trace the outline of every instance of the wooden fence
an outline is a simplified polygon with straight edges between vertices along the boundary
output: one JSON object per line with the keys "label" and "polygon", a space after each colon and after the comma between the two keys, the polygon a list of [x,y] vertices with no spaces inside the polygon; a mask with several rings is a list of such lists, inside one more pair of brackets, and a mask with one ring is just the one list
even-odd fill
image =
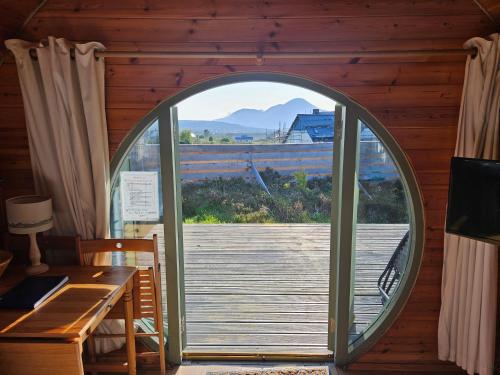
{"label": "wooden fence", "polygon": [[[332,175],[332,167],[333,150],[332,143],[312,143],[310,144],[286,144],[254,145],[250,144],[238,145],[180,145],[180,165],[182,181],[195,181],[207,179],[236,177],[253,178],[252,165],[259,171],[271,168],[281,174],[292,174],[299,171],[304,171],[308,178]],[[360,169],[359,176],[360,180],[384,180],[397,178],[399,175],[391,159],[378,141],[360,141]],[[136,145],[134,152],[130,156],[130,170],[159,170],[159,145],[146,145]]]}
{"label": "wooden fence", "polygon": [[[262,145],[180,145],[181,177],[183,181],[193,181],[221,177],[225,178],[238,176],[247,177],[252,177],[252,163],[258,171],[262,171],[269,167],[281,174],[292,174],[298,171],[304,171],[308,177],[318,177],[332,175],[332,160],[333,156],[332,143],[313,143],[311,144],[284,144]],[[392,161],[379,142],[367,141],[360,144],[360,171],[359,175],[361,180],[388,179],[398,178],[398,174]]]}

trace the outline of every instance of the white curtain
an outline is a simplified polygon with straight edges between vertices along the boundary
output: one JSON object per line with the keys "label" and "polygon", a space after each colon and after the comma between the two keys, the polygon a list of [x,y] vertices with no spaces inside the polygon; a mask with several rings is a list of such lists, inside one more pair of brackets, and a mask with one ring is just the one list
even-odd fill
{"label": "white curtain", "polygon": [[[49,37],[47,45],[37,44],[15,39],[5,41],[6,47],[14,53],[22,91],[35,189],[37,193],[52,197],[54,208],[54,234],[65,235],[80,235],[83,239],[106,238],[109,233],[109,159],[104,90],[104,60],[94,58],[94,51],[105,47],[99,43],[73,44],[64,39]],[[97,351],[106,352],[119,348],[124,344],[122,339],[97,340]],[[94,265],[110,265],[110,254],[100,254],[87,260]],[[102,326],[98,329],[108,333],[122,328],[119,321]],[[30,54],[30,49],[36,50],[36,61]],[[74,59],[70,54],[74,48]]]}
{"label": "white curtain", "polygon": [[[439,323],[438,339],[439,359],[455,362],[470,374],[491,375],[494,370],[497,294],[498,248],[492,245],[458,236],[445,234],[443,275],[442,280],[442,302]],[[466,48],[476,47],[479,51],[475,58],[469,57],[467,61],[455,152],[455,156],[489,159],[498,159],[500,143],[499,113],[500,107],[500,76],[499,72],[500,50],[499,34],[494,34],[487,40],[480,38],[473,38],[465,43]]]}

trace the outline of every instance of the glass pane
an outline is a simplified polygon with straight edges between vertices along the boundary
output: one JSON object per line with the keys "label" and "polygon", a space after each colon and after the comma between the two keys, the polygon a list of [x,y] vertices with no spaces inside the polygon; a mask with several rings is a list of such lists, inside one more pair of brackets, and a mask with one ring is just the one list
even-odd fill
{"label": "glass pane", "polygon": [[[159,126],[157,119],[147,127],[132,145],[119,167],[115,178],[112,183],[111,200],[111,238],[152,238],[155,233],[158,237],[158,247],[162,273],[161,272],[162,296],[164,319],[164,326],[167,322],[165,258],[164,253],[162,186],[160,162]],[[113,253],[113,265],[131,265],[148,267],[154,264],[152,254],[138,253]],[[151,326],[149,321],[145,320],[139,325],[147,331]]]}
{"label": "glass pane", "polygon": [[221,351],[226,352],[327,354],[331,200],[332,194],[332,148],[335,102],[308,90],[288,85],[266,82],[251,82],[224,86],[201,93],[179,103],[180,151],[185,272],[187,352]]}
{"label": "glass pane", "polygon": [[356,195],[357,203],[355,207],[357,214],[353,260],[353,270],[351,284],[351,307],[349,344],[353,342],[361,336],[369,326],[373,324],[390,302],[404,273],[409,254],[409,245],[408,236],[410,228],[409,219],[408,201],[401,176],[394,162],[382,143],[366,124],[359,121],[359,161],[357,169],[358,182]]}

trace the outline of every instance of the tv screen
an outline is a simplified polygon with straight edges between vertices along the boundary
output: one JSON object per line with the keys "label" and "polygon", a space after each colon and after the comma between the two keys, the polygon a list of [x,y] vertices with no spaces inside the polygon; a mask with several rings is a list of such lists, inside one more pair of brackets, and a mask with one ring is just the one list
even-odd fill
{"label": "tv screen", "polygon": [[500,161],[453,157],[451,163],[451,168],[446,225],[446,232],[463,236],[495,244],[500,244]]}

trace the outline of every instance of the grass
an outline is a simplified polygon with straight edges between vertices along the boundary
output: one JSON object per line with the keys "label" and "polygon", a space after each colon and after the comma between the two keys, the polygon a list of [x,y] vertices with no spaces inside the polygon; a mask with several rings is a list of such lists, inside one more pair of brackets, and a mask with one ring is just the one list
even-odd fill
{"label": "grass", "polygon": [[[271,194],[270,196],[254,181],[241,178],[216,179],[193,183],[183,183],[182,190],[184,223],[204,223],[208,224],[227,223],[329,223],[332,197],[331,177],[313,178],[308,179],[304,172],[299,172],[291,176],[282,174],[267,168],[261,175]],[[359,194],[358,215],[358,223],[403,223],[408,222],[406,203],[403,188],[398,179],[394,181],[376,181],[364,182]]]}

